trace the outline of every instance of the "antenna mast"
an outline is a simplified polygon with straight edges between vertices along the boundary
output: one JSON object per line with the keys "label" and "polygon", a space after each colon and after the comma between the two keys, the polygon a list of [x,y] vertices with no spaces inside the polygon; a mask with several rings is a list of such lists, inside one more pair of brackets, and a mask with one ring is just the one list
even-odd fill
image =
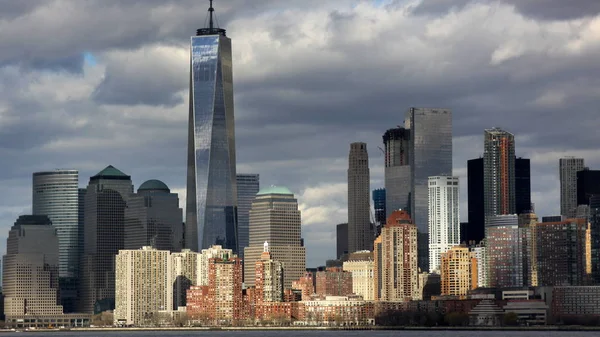
{"label": "antenna mast", "polygon": [[213,0],[209,0],[209,10],[208,8],[209,16],[209,27],[197,29],[197,31],[196,36],[211,35],[219,35],[226,36],[226,30],[221,28],[215,27],[213,16],[215,11],[213,7]]}
{"label": "antenna mast", "polygon": [[209,29],[212,30],[213,30],[214,26],[213,19],[213,14],[214,10],[213,5],[213,0],[210,0],[210,6],[208,10],[209,12]]}

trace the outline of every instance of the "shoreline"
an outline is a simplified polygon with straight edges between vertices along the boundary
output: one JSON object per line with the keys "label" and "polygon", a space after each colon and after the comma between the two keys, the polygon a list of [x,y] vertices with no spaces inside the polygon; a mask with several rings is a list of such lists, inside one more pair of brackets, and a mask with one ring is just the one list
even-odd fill
{"label": "shoreline", "polygon": [[[16,329],[17,331],[38,332],[103,332],[144,331],[163,331],[167,332],[174,331],[264,331],[275,331],[298,330],[308,331],[313,330],[317,331],[322,330],[334,331],[361,330],[420,331],[426,330],[447,331],[600,331],[600,326],[550,326],[512,327],[487,327],[483,326],[449,327],[408,327],[400,326],[396,327],[380,326],[350,327],[268,327],[150,327],[146,328],[142,327],[131,327],[127,328],[113,327],[99,327],[81,328],[59,329],[44,329],[40,328],[32,329]],[[0,329],[0,334],[5,333],[16,332],[11,329]]]}

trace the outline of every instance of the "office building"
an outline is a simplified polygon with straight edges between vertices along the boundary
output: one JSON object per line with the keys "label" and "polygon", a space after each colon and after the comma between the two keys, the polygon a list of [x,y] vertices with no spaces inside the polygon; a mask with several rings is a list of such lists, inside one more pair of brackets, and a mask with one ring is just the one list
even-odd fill
{"label": "office building", "polygon": [[366,143],[352,143],[349,155],[348,180],[348,250],[350,253],[361,250],[371,250],[374,237],[373,227],[370,220],[370,204],[369,200],[370,188],[370,180],[367,147]]}
{"label": "office building", "polygon": [[348,260],[343,263],[343,270],[352,274],[352,293],[358,295],[362,296],[365,301],[374,301],[374,291],[375,293],[374,284],[375,280],[374,273],[375,264],[374,266],[373,254],[369,252],[368,257],[364,258],[355,257],[356,255],[351,255]]}
{"label": "office building", "polygon": [[456,246],[441,254],[441,295],[460,296],[466,296],[469,290],[476,289],[478,284],[477,275],[478,277],[477,264],[477,260],[472,252],[466,247]]}
{"label": "office building", "polygon": [[84,225],[84,243],[81,275],[80,312],[91,313],[114,309],[115,283],[114,258],[124,246],[125,211],[129,198],[133,192],[133,187],[130,176],[125,174],[112,166],[108,166],[90,179],[85,196]]}
{"label": "office building", "polygon": [[226,36],[226,30],[213,26],[213,7],[209,8],[209,27],[197,30],[196,36],[191,37],[190,54],[190,79],[188,141],[188,162],[186,216],[186,248],[196,251],[216,245],[238,252],[237,231],[237,197],[234,111],[231,40]]}
{"label": "office building", "polygon": [[239,255],[241,259],[244,259],[243,251],[249,244],[249,212],[252,206],[252,202],[259,191],[259,174],[237,174],[237,198],[238,206],[237,210],[238,230],[238,237]]}
{"label": "office building", "polygon": [[577,173],[577,201],[578,205],[589,205],[590,198],[596,195],[600,195],[600,170],[591,170],[587,168],[578,172]]}
{"label": "office building", "polygon": [[153,324],[159,311],[171,310],[173,306],[173,294],[170,252],[166,250],[160,250],[147,246],[137,250],[120,250],[114,262],[116,266],[114,322],[119,325],[133,325],[140,326]]}
{"label": "office building", "polygon": [[521,231],[523,250],[523,261],[524,283],[525,286],[538,286],[538,271],[537,248],[536,238],[537,232],[538,219],[536,214],[532,212],[528,213],[519,214],[519,227]]}
{"label": "office building", "polygon": [[564,216],[559,215],[557,216],[546,216],[542,217],[542,222],[558,222],[562,221],[566,219]]}
{"label": "office building", "polygon": [[332,267],[322,271],[318,271],[316,274],[316,294],[323,297],[326,296],[346,296],[353,293],[353,288],[352,273],[344,270],[338,267]]}
{"label": "office building", "polygon": [[378,264],[378,258],[381,254],[381,264],[377,266],[376,277],[378,278],[375,283],[379,289],[375,290],[380,292],[378,299],[382,301],[397,302],[401,302],[419,298],[418,287],[417,244],[417,228],[413,223],[407,211],[395,211],[388,219],[386,225],[382,230],[380,247],[375,250],[375,263]]}
{"label": "office building", "polygon": [[32,211],[33,215],[46,215],[57,230],[57,234],[59,242],[59,276],[74,278],[78,277],[78,268],[79,264],[77,251],[78,229],[78,171],[74,170],[56,169],[58,170],[33,173],[33,196]]}
{"label": "office building", "polygon": [[567,218],[574,218],[576,209],[578,205],[577,200],[577,172],[584,170],[584,159],[582,158],[567,157],[559,159],[559,165],[561,208],[561,214]]}
{"label": "office building", "polygon": [[600,196],[593,196],[590,198],[589,209],[590,240],[590,259],[591,277],[592,283],[597,285],[600,284]]}
{"label": "office building", "polygon": [[59,272],[59,242],[56,228],[52,224],[48,217],[44,215],[21,215],[10,229],[6,244],[6,253],[3,257],[2,290],[4,297],[4,313],[7,321],[30,319],[42,319],[46,316],[55,316],[63,314],[63,309],[60,303],[58,282]]}
{"label": "office building", "polygon": [[498,215],[512,214],[516,214],[515,187],[515,148],[514,135],[508,132],[498,128],[484,130],[484,214],[486,218]]}
{"label": "office building", "polygon": [[336,254],[338,261],[344,254],[348,254],[348,223],[344,223],[336,225]]}
{"label": "office building", "polygon": [[465,235],[465,239],[468,244],[476,244],[485,238],[485,225],[484,202],[484,178],[483,174],[484,170],[484,162],[483,158],[474,159],[468,160],[467,167],[467,175],[468,207],[468,223]]}
{"label": "office building", "polygon": [[504,288],[509,287],[521,287],[524,285],[523,250],[523,237],[518,225],[518,217],[515,215],[500,215],[487,218],[488,224],[486,228],[486,250],[488,274],[488,287]]}
{"label": "office building", "polygon": [[398,126],[398,128],[390,129],[384,133],[383,138],[385,161],[384,178],[386,191],[385,198],[386,208],[385,219],[381,222],[385,224],[387,218],[394,210],[401,210],[410,211],[411,181],[411,168],[409,160],[410,146],[410,130]]}
{"label": "office building", "polygon": [[255,296],[257,304],[261,304],[264,302],[283,302],[283,266],[281,262],[273,260],[270,254],[268,243],[264,242],[264,249],[259,260],[255,263]]}
{"label": "office building", "polygon": [[269,242],[269,251],[272,259],[283,263],[284,273],[284,288],[290,288],[292,281],[299,279],[306,272],[306,251],[301,242],[301,213],[298,209],[298,202],[293,193],[288,188],[271,186],[260,190],[252,204],[250,216],[249,246],[245,248],[244,279],[245,286],[253,286],[255,281],[254,272],[255,263],[259,260],[264,248],[264,242]]}
{"label": "office building", "polygon": [[447,251],[452,247],[460,244],[459,193],[459,177],[435,176],[429,177],[429,272],[432,273],[440,270],[440,258],[441,254]]}
{"label": "office building", "polygon": [[381,225],[385,224],[386,218],[386,192],[385,188],[381,188],[373,190],[372,194],[375,216],[375,220],[376,224],[380,227]]}
{"label": "office building", "polygon": [[538,270],[538,281],[540,286],[576,286],[585,285],[584,282],[586,275],[586,236],[587,224],[585,219],[569,219],[559,222],[538,223],[535,228],[536,250]]}
{"label": "office building", "polygon": [[183,247],[183,229],[182,225],[183,219],[182,209],[179,206],[179,199],[177,193],[171,193],[167,185],[161,181],[157,180],[148,180],[140,185],[136,194],[132,194],[129,198],[128,202],[128,206],[125,211],[124,249],[139,249],[145,246],[150,246],[159,250],[176,251],[180,251]]}
{"label": "office building", "polygon": [[515,208],[516,214],[525,214],[533,211],[533,206],[531,200],[531,190],[530,159],[523,158],[515,158]]}

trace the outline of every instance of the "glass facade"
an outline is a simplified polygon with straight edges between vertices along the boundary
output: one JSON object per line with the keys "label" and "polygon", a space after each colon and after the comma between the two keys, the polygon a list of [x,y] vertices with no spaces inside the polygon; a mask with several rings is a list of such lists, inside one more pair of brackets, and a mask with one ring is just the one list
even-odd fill
{"label": "glass facade", "polygon": [[452,114],[450,110],[446,109],[414,108],[409,108],[405,118],[405,128],[410,129],[410,142],[409,161],[411,168],[411,216],[419,231],[426,233],[428,229],[428,177],[433,176],[452,176]]}
{"label": "glass facade", "polygon": [[410,130],[403,128],[388,129],[382,137],[385,150],[385,180],[386,196],[385,194],[386,209],[385,216],[388,217],[393,211],[400,210],[404,210],[410,212],[411,182],[411,172],[409,160],[410,156]]}
{"label": "glass facade", "polygon": [[238,206],[237,210],[238,230],[238,238],[239,254],[240,258],[243,258],[243,252],[245,247],[248,247],[249,243],[249,213],[252,206],[252,202],[259,191],[259,174],[237,174],[237,196]]}
{"label": "glass facade", "polygon": [[372,195],[374,205],[375,215],[375,220],[378,226],[385,224],[387,219],[386,216],[386,190],[387,189],[383,188],[373,190]]}
{"label": "glass facade", "polygon": [[196,251],[216,244],[238,252],[237,231],[237,198],[233,95],[231,41],[224,33],[195,36],[191,39],[189,135],[188,140],[188,164],[186,218],[186,247]]}
{"label": "glass facade", "polygon": [[514,135],[506,131],[496,128],[484,130],[484,213],[486,217],[516,213],[515,184],[515,146]]}
{"label": "glass facade", "polygon": [[79,264],[78,245],[78,170],[56,170],[46,172],[38,172],[33,174],[33,198],[32,211],[34,215],[44,215],[48,216],[57,230],[59,246],[59,277],[77,277]]}

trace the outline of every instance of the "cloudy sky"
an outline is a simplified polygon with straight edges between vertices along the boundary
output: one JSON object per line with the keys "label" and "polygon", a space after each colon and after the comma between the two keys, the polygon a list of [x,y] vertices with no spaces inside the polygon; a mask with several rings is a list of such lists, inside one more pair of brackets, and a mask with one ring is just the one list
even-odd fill
{"label": "cloudy sky", "polygon": [[[346,221],[346,174],[349,143],[356,141],[368,142],[372,188],[383,187],[383,159],[379,148],[383,131],[402,123],[406,109],[411,106],[442,107],[453,109],[454,145],[454,173],[462,178],[461,215],[466,220],[466,160],[480,156],[483,146],[483,129],[496,126],[512,132],[517,136],[517,155],[531,158],[533,201],[540,216],[559,212],[558,158],[569,155],[585,157],[587,167],[600,168],[599,135],[600,117],[600,3],[596,0],[501,0],[497,1],[453,0],[356,1],[352,0],[216,0],[217,19],[233,41],[237,157],[239,173],[260,173],[262,185],[285,185],[295,192],[301,205],[308,266],[316,266],[335,256],[335,224]],[[163,180],[185,200],[189,37],[205,24],[208,1],[190,0],[0,0],[0,250],[5,251],[5,236],[18,215],[31,213],[31,172],[60,168],[80,169],[80,185],[85,187],[90,176],[111,164],[132,176],[136,187],[151,177]]]}

